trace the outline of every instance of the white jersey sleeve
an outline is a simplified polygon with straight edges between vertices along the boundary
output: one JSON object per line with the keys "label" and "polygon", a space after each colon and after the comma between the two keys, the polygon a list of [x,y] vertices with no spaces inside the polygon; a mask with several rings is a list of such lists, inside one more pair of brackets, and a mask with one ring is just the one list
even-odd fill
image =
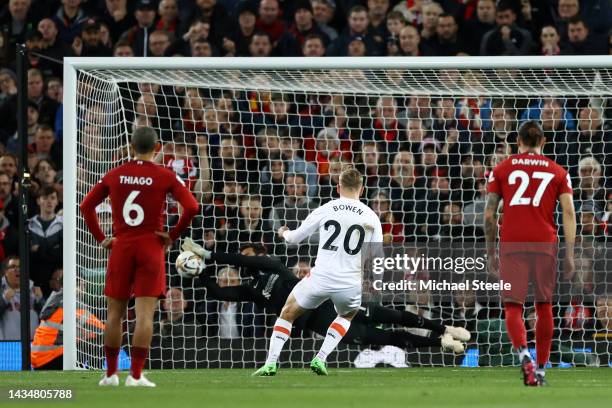
{"label": "white jersey sleeve", "polygon": [[323,207],[319,207],[309,214],[307,217],[297,229],[292,231],[290,230],[284,232],[283,237],[287,243],[292,244],[296,244],[302,241],[307,237],[311,235],[318,230],[322,218],[324,214]]}

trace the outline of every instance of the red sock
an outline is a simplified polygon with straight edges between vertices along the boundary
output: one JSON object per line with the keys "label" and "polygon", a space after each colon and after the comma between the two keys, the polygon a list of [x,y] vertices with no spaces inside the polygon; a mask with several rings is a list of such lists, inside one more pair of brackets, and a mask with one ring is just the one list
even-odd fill
{"label": "red sock", "polygon": [[106,376],[109,377],[117,372],[118,366],[118,359],[120,348],[116,347],[104,346],[105,354],[106,358],[107,366]]}
{"label": "red sock", "polygon": [[536,305],[537,318],[536,323],[536,358],[538,367],[542,367],[547,363],[549,359],[554,328],[553,325],[552,303],[537,302]]}
{"label": "red sock", "polygon": [[130,373],[133,378],[138,379],[141,377],[141,374],[148,355],[148,348],[132,346],[131,351],[131,366]]}
{"label": "red sock", "polygon": [[504,304],[505,310],[505,318],[507,331],[511,341],[515,349],[518,350],[522,347],[527,347],[526,331],[523,318],[523,306],[517,303],[507,302]]}

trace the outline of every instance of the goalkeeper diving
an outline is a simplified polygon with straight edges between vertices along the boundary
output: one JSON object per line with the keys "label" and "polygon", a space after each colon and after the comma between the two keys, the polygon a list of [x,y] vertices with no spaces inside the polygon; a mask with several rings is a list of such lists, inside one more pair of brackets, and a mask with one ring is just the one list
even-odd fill
{"label": "goalkeeper diving", "polygon": [[[242,257],[210,252],[189,240],[185,241],[182,248],[219,263],[230,264],[247,267],[248,273],[253,278],[250,284],[233,287],[220,288],[205,275],[201,279],[214,297],[227,301],[253,301],[263,307],[272,307],[279,316],[275,324],[265,365],[253,374],[259,376],[276,375],[278,357],[293,328],[308,329],[325,336],[325,340],[310,366],[312,371],[319,375],[327,375],[326,359],[341,340],[345,343],[392,345],[404,348],[429,346],[439,346],[459,353],[463,352],[463,344],[457,340],[469,341],[469,333],[464,329],[441,326],[412,314],[383,308],[379,306],[361,307],[361,250],[364,243],[382,243],[382,229],[378,218],[371,209],[359,201],[363,188],[361,174],[354,169],[347,169],[341,174],[338,189],[340,197],[313,211],[296,231],[290,231],[285,227],[281,227],[278,232],[279,236],[292,243],[298,243],[318,229],[320,237],[317,259],[310,275],[300,281],[279,260],[263,256],[247,256],[252,255],[265,255],[265,251],[256,250],[257,246],[243,248]],[[403,331],[382,330],[372,327],[370,323],[393,323],[429,329],[437,335],[430,337],[417,336]],[[355,324],[350,324],[356,317]]]}

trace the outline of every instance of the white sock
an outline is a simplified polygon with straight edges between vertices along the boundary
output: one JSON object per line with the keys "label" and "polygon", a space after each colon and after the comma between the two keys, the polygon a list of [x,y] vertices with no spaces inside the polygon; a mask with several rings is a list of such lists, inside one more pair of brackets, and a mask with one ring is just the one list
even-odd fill
{"label": "white sock", "polygon": [[275,322],[273,332],[270,340],[269,349],[266,361],[266,364],[272,363],[276,363],[282,350],[285,343],[290,336],[292,327],[292,323],[283,319],[279,317]]}
{"label": "white sock", "polygon": [[545,370],[543,369],[538,368],[537,370],[536,368],[536,374],[541,376],[545,376]]}
{"label": "white sock", "polygon": [[519,361],[520,359],[521,363],[526,355],[529,359],[530,360],[532,360],[531,356],[527,347],[521,347],[518,351],[519,357]]}
{"label": "white sock", "polygon": [[331,324],[328,329],[326,336],[321,348],[317,354],[317,357],[324,361],[326,361],[327,356],[333,351],[341,340],[348,330],[350,326],[351,322],[343,317],[337,317]]}

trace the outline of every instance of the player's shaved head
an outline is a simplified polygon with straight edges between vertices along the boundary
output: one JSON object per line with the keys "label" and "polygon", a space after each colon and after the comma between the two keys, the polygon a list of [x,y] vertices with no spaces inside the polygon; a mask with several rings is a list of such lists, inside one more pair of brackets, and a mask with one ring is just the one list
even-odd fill
{"label": "player's shaved head", "polygon": [[519,138],[522,144],[529,148],[538,147],[543,143],[545,137],[541,127],[536,121],[528,121],[523,123],[519,129]]}
{"label": "player's shaved head", "polygon": [[149,127],[139,127],[133,132],[132,136],[131,143],[136,154],[145,154],[153,152],[155,149],[157,141],[157,133],[153,128]]}
{"label": "player's shaved head", "polygon": [[360,190],[363,185],[363,177],[361,173],[355,168],[350,167],[343,170],[340,176],[339,183],[342,188],[346,190],[355,192]]}

